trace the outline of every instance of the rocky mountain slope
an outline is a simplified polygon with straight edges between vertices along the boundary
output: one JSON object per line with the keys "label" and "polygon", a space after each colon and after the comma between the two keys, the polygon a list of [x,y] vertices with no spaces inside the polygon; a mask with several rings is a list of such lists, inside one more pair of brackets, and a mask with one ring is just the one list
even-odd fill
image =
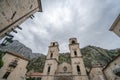
{"label": "rocky mountain slope", "polygon": [[31,49],[27,47],[23,44],[17,40],[14,40],[13,42],[5,46],[0,45],[0,50],[5,51],[9,51],[14,52],[20,54],[29,59],[30,59],[41,56],[41,54],[39,53],[32,53],[32,50]]}
{"label": "rocky mountain slope", "polygon": [[119,54],[120,54],[120,49],[116,50],[117,49],[113,50],[109,50],[98,47],[92,46],[88,46],[86,47],[85,47],[81,49],[81,53],[82,53],[85,64],[86,67],[89,68],[90,68],[92,64],[100,64],[104,66],[109,62],[116,56]]}
{"label": "rocky mountain slope", "polygon": [[[98,63],[104,66],[113,59],[113,58],[119,54],[120,54],[120,49],[109,50],[98,47],[92,46],[87,46],[81,49],[82,56],[83,54],[83,59],[85,63],[86,68],[89,70],[92,64],[98,64]],[[32,70],[42,72],[44,67],[45,61],[46,56],[44,55],[42,56],[41,56],[37,58],[32,59],[27,67],[29,69],[27,70]],[[71,62],[70,57],[70,53],[60,53],[59,60],[59,64],[63,62],[64,61],[70,63]]]}

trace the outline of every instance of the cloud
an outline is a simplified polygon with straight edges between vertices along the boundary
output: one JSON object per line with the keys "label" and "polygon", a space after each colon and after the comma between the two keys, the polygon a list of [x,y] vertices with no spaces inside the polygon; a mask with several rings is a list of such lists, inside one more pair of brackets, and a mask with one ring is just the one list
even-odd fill
{"label": "cloud", "polygon": [[54,41],[58,41],[60,46],[60,52],[68,52],[69,50],[68,46],[69,42],[68,43],[69,38],[73,37],[77,37],[78,38],[78,42],[80,42],[80,46],[83,47],[89,45],[99,46],[103,48],[110,49],[119,48],[120,46],[120,37],[119,39],[116,35],[109,31],[109,29],[111,25],[119,13],[120,9],[120,4],[119,6],[120,1],[108,0],[64,0],[42,0],[42,5],[43,11],[42,13],[38,12],[34,14],[35,16],[36,17],[32,20],[33,19],[29,19],[22,24],[20,25],[23,29],[21,32],[20,30],[18,34],[14,34],[16,39],[23,43],[27,46],[31,48],[34,51],[32,52],[37,52],[47,54],[47,50],[50,43],[50,42]]}

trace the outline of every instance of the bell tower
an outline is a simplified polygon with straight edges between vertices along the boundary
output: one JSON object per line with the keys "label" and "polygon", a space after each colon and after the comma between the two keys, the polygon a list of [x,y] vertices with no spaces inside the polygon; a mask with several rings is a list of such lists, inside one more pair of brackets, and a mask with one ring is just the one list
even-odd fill
{"label": "bell tower", "polygon": [[79,43],[78,43],[76,38],[70,38],[69,41],[69,47],[71,59],[71,63],[72,69],[73,80],[88,80],[88,78],[85,67],[82,56],[81,51],[80,53]]}
{"label": "bell tower", "polygon": [[59,52],[59,47],[58,42],[51,42],[50,46],[49,47],[47,56],[46,61],[44,66],[43,75],[46,75],[42,77],[42,80],[54,80],[54,78],[55,72],[58,66],[58,62]]}

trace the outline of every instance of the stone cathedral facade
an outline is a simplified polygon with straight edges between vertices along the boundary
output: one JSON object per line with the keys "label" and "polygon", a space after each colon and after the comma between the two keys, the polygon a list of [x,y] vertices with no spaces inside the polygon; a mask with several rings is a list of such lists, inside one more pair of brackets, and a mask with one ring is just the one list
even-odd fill
{"label": "stone cathedral facade", "polygon": [[[69,41],[69,48],[70,52],[71,62],[70,64],[66,62],[64,62],[60,64],[58,63],[59,57],[59,46],[58,42],[51,42],[50,46],[49,47],[47,56],[43,72],[43,75],[42,80],[95,80],[93,79],[89,79],[89,76],[87,74],[83,59],[79,46],[79,43],[78,43],[76,38],[70,38]],[[99,80],[105,80],[103,79],[96,79]]]}

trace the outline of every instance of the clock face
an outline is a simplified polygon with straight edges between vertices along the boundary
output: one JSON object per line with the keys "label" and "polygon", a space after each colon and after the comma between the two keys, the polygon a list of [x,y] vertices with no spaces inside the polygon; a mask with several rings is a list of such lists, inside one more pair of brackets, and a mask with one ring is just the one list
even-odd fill
{"label": "clock face", "polygon": [[67,67],[65,65],[63,68],[64,71],[67,71]]}

